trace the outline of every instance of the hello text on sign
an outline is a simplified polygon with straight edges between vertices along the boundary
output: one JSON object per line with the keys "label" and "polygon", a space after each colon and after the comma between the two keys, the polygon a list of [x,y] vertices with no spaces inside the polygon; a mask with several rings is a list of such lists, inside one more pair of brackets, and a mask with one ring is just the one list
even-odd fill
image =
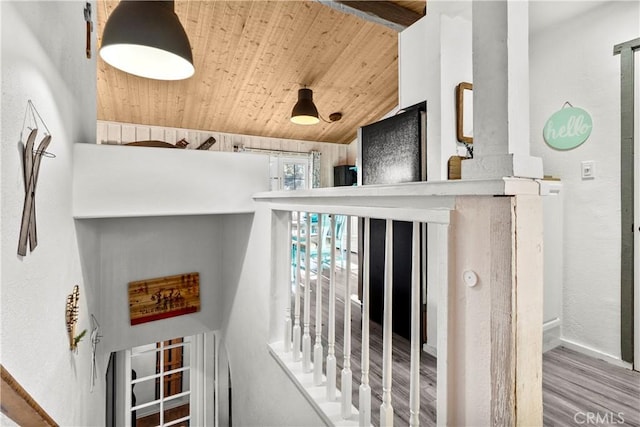
{"label": "hello text on sign", "polygon": [[592,121],[590,116],[584,109],[573,107],[561,109],[552,115],[547,121],[543,130],[543,136],[546,143],[553,148],[561,150],[566,150],[575,148],[587,140],[590,135],[592,128]]}

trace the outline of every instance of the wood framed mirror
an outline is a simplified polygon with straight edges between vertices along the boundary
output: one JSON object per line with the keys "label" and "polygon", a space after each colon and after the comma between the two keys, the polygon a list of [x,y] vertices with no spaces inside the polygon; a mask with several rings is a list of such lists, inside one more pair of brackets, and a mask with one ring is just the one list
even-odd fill
{"label": "wood framed mirror", "polygon": [[456,130],[457,140],[464,143],[473,144],[473,86],[470,82],[461,82],[456,87]]}

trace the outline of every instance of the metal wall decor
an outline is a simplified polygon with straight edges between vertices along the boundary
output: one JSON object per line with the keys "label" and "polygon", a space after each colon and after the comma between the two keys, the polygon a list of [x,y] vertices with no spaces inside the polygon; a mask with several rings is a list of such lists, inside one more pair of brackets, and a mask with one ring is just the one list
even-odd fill
{"label": "metal wall decor", "polygon": [[99,333],[100,326],[95,316],[91,313],[91,332],[90,336],[92,357],[91,364],[90,390],[92,393],[98,376],[97,371],[96,355],[97,349],[97,345],[100,341],[101,336]]}
{"label": "metal wall decor", "polygon": [[[36,188],[42,157],[56,157],[46,151],[51,141],[52,136],[30,99],[25,114],[25,119],[23,125],[23,129],[30,129],[29,135],[23,150],[23,175],[25,191],[25,197],[23,207],[23,212],[19,237],[18,254],[22,256],[26,255],[28,244],[32,253],[38,243],[37,238],[35,203],[35,198]],[[38,118],[45,130],[45,135],[34,152],[34,147],[38,130]],[[33,127],[25,127],[27,119],[33,122]]]}
{"label": "metal wall decor", "polygon": [[85,51],[87,60],[91,58],[91,32],[93,31],[92,12],[91,3],[87,2],[86,1],[86,5],[83,11],[84,15],[84,19],[86,23],[86,47]]}

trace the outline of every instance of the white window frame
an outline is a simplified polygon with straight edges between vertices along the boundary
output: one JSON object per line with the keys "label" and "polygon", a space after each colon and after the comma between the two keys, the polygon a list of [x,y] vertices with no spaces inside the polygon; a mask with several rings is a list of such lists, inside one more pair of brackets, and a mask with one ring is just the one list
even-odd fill
{"label": "white window frame", "polygon": [[305,185],[303,189],[307,189],[311,188],[312,170],[312,155],[304,155],[302,156],[279,156],[278,159],[279,187],[280,190],[284,190],[284,173],[285,165],[290,164],[299,165],[303,165],[305,168]]}

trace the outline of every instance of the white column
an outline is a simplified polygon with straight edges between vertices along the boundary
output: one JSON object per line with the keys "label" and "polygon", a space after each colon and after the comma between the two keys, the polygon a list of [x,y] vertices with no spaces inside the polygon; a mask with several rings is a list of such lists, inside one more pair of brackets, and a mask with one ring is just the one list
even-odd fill
{"label": "white column", "polygon": [[285,309],[284,330],[284,339],[283,344],[285,353],[291,351],[292,330],[291,307],[291,293],[293,269],[292,262],[292,213],[289,211],[287,227],[287,234],[288,266],[287,271],[289,272],[287,280],[286,305]]}
{"label": "white column", "polygon": [[528,29],[528,0],[517,1],[497,0],[472,2],[473,55],[473,115],[474,159],[462,161],[462,179],[490,179],[512,176],[530,178],[542,178],[542,159],[530,156]]}
{"label": "white column", "polygon": [[306,213],[306,227],[304,247],[305,249],[305,278],[304,301],[304,327],[302,341],[302,350],[303,372],[311,372],[311,348],[310,325],[310,262],[311,242],[310,238],[311,234],[311,217],[310,213]]}
{"label": "white column", "polygon": [[380,427],[393,426],[393,422],[394,412],[391,404],[392,370],[392,307],[393,273],[393,221],[387,218],[386,223],[385,254],[385,269],[384,292],[383,337],[383,362],[382,385],[383,389],[382,402],[380,409]]}
{"label": "white column", "polygon": [[313,364],[314,362],[314,385],[322,385],[323,361],[322,328],[322,272],[323,262],[322,257],[323,243],[323,214],[318,213],[318,235],[317,258],[316,302],[316,314],[315,318],[316,322],[315,327],[316,334],[315,339]]}
{"label": "white column", "polygon": [[419,426],[420,400],[420,294],[420,261],[421,257],[420,250],[420,222],[413,222],[412,247],[412,263],[411,286],[411,351],[410,374],[410,426]]}
{"label": "white column", "polygon": [[359,389],[359,427],[371,426],[371,390],[369,384],[369,294],[370,262],[370,218],[367,217],[363,219],[364,223],[363,250],[363,265],[362,269],[363,273],[362,306],[362,329],[361,333],[362,337],[361,344],[361,383]]}
{"label": "white column", "polygon": [[293,360],[298,362],[301,358],[301,338],[300,315],[300,295],[301,291],[300,280],[300,274],[301,270],[300,265],[301,260],[300,253],[300,241],[301,235],[300,231],[301,227],[301,212],[297,212],[297,230],[296,235],[297,239],[296,246],[296,268],[295,287],[294,310],[293,344]]}
{"label": "white column", "polygon": [[336,369],[335,346],[335,271],[336,265],[335,261],[336,241],[336,216],[332,213],[331,219],[330,276],[329,290],[328,329],[328,353],[326,361],[326,375],[327,379],[326,384],[327,399],[333,402],[336,398]]}
{"label": "white column", "polygon": [[346,273],[344,299],[344,342],[342,375],[341,375],[342,417],[346,419],[350,418],[352,413],[352,375],[350,363],[351,353],[351,298],[350,285],[351,265],[350,261],[351,251],[351,216],[346,216],[346,257]]}

